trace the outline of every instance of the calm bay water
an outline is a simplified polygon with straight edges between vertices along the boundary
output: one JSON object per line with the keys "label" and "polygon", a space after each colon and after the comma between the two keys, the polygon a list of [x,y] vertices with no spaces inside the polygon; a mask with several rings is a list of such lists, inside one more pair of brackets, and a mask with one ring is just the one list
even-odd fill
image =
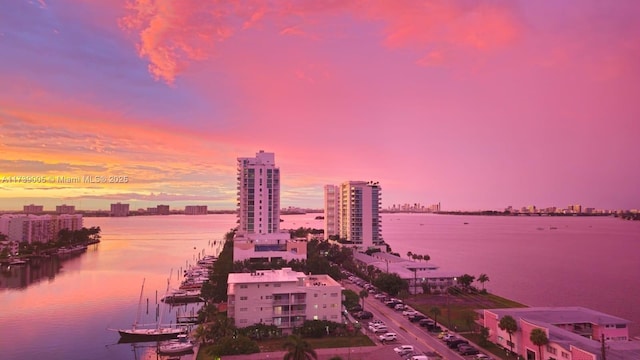
{"label": "calm bay water", "polygon": [[[222,236],[237,222],[234,215],[182,216],[164,216],[117,218],[85,218],[85,226],[101,226],[103,241],[80,256],[59,262],[45,263],[36,268],[13,268],[0,273],[0,359],[157,359],[154,348],[118,343],[119,335],[108,328],[129,328],[136,316],[142,282],[145,278],[141,323],[156,323],[156,298],[165,292],[170,274],[172,287],[178,285],[178,273],[204,253],[215,254]],[[403,255],[409,251],[427,254],[443,269],[476,275],[486,272],[491,280],[485,285],[490,291],[533,306],[584,306],[632,320],[632,335],[640,335],[640,311],[637,297],[640,292],[640,222],[629,222],[612,218],[540,217],[487,217],[414,214],[383,214],[383,236],[393,249]],[[314,220],[315,214],[283,216],[283,228],[309,227],[322,229],[322,220]],[[190,308],[161,307],[162,323],[175,322],[176,311],[189,312]]]}

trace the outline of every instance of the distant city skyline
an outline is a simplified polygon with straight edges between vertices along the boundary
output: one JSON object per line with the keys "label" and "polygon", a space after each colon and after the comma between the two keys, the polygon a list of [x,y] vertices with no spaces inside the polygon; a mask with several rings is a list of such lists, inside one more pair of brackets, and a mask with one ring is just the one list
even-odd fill
{"label": "distant city skyline", "polygon": [[439,1],[242,2],[231,4],[202,0],[184,0],[167,7],[158,2],[105,0],[88,1],[2,1],[0,35],[0,210],[18,210],[32,202],[52,209],[66,203],[77,210],[108,209],[111,203],[128,202],[133,210],[165,204],[173,209],[205,204],[210,210],[236,208],[236,157],[261,149],[278,154],[278,165],[287,175],[281,183],[281,207],[323,208],[323,184],[337,184],[345,179],[368,181],[374,179],[385,185],[381,208],[404,203],[442,204],[442,210],[499,210],[511,206],[563,207],[573,204],[611,210],[640,208],[640,169],[636,149],[640,131],[640,41],[640,2],[631,0],[542,2],[526,1],[471,2],[463,0]]}

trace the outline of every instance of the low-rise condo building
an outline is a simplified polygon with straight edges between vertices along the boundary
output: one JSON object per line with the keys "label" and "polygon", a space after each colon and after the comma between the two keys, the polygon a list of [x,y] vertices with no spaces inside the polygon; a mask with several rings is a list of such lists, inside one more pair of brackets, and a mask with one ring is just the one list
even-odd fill
{"label": "low-rise condo building", "polygon": [[[629,341],[629,321],[618,317],[582,307],[534,307],[526,308],[486,309],[479,310],[479,325],[489,329],[489,340],[506,349],[511,349],[525,359],[538,360],[542,359],[573,360],[600,360],[604,350],[607,360],[640,359],[640,342],[634,341]],[[507,315],[513,317],[517,324],[517,331],[511,335],[511,341],[508,333],[499,327],[500,320]],[[531,332],[538,327],[547,334],[548,344],[539,347],[531,342],[530,338]]]}
{"label": "low-rise condo building", "polygon": [[417,262],[402,258],[388,253],[380,252],[375,252],[370,255],[363,253],[355,252],[354,257],[356,264],[366,271],[367,267],[370,265],[382,272],[391,273],[395,273],[409,284],[409,292],[412,294],[419,294],[424,293],[428,288],[428,292],[436,294],[446,292],[447,289],[457,284],[457,278],[463,274],[454,272],[440,270],[438,266],[428,261],[424,262]]}
{"label": "low-rise condo building", "polygon": [[267,270],[250,273],[230,273],[228,279],[228,317],[235,319],[235,325],[239,327],[245,327],[255,324],[262,323],[268,325],[275,325],[283,329],[290,329],[296,326],[300,326],[305,320],[327,320],[337,322],[341,322],[341,313],[342,289],[341,285],[328,275],[307,275],[301,272],[294,271],[290,268],[284,268],[280,270]]}

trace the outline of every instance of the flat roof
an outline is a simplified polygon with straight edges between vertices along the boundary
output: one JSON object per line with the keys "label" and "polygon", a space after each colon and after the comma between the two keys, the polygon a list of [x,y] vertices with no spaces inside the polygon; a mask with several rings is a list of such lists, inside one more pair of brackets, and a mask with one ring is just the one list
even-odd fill
{"label": "flat roof", "polygon": [[[453,278],[462,275],[460,273],[449,271],[443,271],[437,268],[432,268],[424,264],[408,260],[401,259],[401,261],[397,261],[398,256],[391,255],[396,261],[392,262],[391,261],[387,262],[363,253],[355,252],[354,257],[355,259],[369,265],[371,265],[385,272],[395,273],[403,279],[426,278]],[[413,268],[421,269],[414,273]],[[377,255],[382,253],[376,253]]]}
{"label": "flat roof", "polygon": [[314,274],[306,275],[306,273],[294,271],[290,268],[284,268],[279,270],[262,270],[251,273],[230,273],[228,277],[228,284],[268,283],[266,282],[279,283],[289,282],[296,283],[302,279],[303,281],[302,286],[308,287],[317,286],[341,286],[339,283],[328,275],[324,274]]}
{"label": "flat roof", "polygon": [[228,284],[251,283],[278,282],[296,282],[301,278],[305,278],[307,275],[302,272],[298,272],[294,271],[290,268],[284,268],[280,270],[262,270],[251,273],[229,273],[228,278]]}
{"label": "flat roof", "polygon": [[589,323],[601,325],[608,324],[629,324],[631,321],[590,309],[576,306],[577,307],[541,307],[519,308],[495,309],[486,309],[500,316],[507,315],[515,316],[527,320],[538,321],[549,324],[564,324]]}

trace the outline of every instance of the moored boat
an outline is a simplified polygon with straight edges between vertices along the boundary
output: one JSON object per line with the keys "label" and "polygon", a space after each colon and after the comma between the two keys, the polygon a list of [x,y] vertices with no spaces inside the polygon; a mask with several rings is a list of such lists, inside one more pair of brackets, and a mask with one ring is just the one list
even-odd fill
{"label": "moored boat", "polygon": [[163,343],[160,344],[158,348],[158,353],[163,354],[178,354],[190,352],[193,350],[194,344],[190,341],[188,339],[186,334],[181,334],[183,335],[179,335],[177,340],[174,340]]}

